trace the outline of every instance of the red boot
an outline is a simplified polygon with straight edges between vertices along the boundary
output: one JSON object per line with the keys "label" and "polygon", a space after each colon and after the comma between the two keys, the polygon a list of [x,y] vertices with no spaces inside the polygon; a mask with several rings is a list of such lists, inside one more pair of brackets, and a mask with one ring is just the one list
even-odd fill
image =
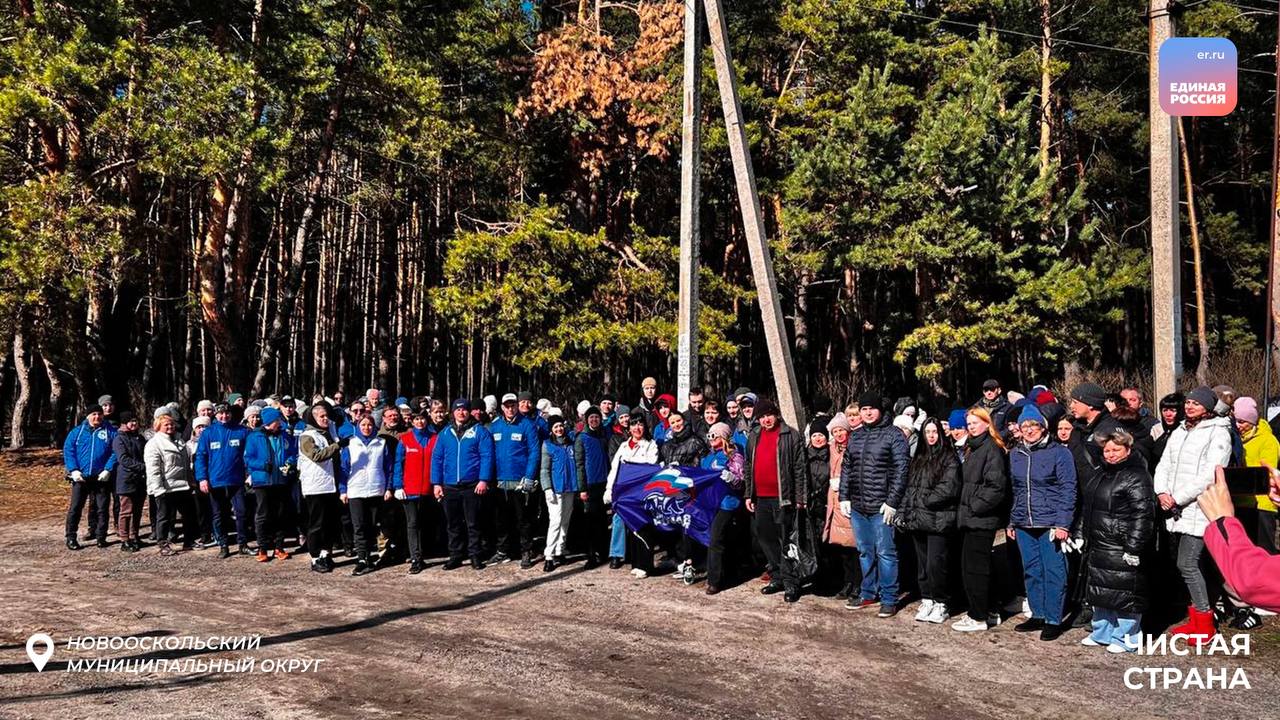
{"label": "red boot", "polygon": [[1200,611],[1189,605],[1188,610],[1188,622],[1170,629],[1170,634],[1174,636],[1185,636],[1188,645],[1198,646],[1210,642],[1217,633],[1214,617],[1212,610],[1206,611]]}
{"label": "red boot", "polygon": [[1192,606],[1187,606],[1188,618],[1186,622],[1168,629],[1169,636],[1189,636],[1197,632],[1197,610]]}

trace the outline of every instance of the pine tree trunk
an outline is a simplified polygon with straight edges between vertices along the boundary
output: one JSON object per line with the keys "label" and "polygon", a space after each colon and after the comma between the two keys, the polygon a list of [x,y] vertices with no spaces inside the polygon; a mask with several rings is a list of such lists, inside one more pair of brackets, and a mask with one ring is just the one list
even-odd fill
{"label": "pine tree trunk", "polygon": [[31,367],[25,348],[24,330],[20,327],[15,334],[13,344],[13,358],[15,370],[15,379],[18,389],[18,393],[14,403],[11,420],[11,430],[10,449],[17,449],[25,446],[25,424],[31,396]]}
{"label": "pine tree trunk", "polygon": [[341,119],[347,83],[358,55],[369,10],[366,5],[358,5],[355,24],[347,41],[344,59],[337,71],[325,125],[320,138],[319,150],[312,175],[308,181],[302,210],[294,236],[289,271],[277,300],[271,329],[260,351],[252,387],[255,395],[262,393],[268,370],[283,339],[284,331],[291,316],[302,284],[306,255],[315,242],[310,236],[310,231],[329,166],[336,137],[338,124]]}

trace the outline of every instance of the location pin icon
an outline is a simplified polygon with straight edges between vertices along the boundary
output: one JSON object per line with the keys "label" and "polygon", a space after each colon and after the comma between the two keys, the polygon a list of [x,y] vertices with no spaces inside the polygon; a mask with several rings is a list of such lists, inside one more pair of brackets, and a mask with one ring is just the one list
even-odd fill
{"label": "location pin icon", "polygon": [[[30,660],[34,664],[38,671],[42,671],[44,667],[53,654],[55,645],[53,639],[47,634],[41,633],[37,633],[30,636],[26,644],[26,651]],[[43,648],[37,652],[37,646]]]}

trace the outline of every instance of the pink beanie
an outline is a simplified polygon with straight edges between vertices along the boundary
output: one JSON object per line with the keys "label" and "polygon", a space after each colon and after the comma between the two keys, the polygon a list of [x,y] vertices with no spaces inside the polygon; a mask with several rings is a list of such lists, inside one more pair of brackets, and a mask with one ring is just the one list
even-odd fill
{"label": "pink beanie", "polygon": [[1241,397],[1236,399],[1233,406],[1235,418],[1246,422],[1252,425],[1258,425],[1259,415],[1256,401],[1250,397]]}

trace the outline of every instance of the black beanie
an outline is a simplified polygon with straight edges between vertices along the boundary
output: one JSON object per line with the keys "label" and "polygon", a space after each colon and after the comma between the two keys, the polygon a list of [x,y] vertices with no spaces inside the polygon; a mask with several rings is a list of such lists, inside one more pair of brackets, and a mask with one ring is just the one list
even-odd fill
{"label": "black beanie", "polygon": [[880,394],[873,391],[866,391],[859,396],[858,403],[860,407],[866,407],[868,406],[883,410],[884,406],[884,399]]}

